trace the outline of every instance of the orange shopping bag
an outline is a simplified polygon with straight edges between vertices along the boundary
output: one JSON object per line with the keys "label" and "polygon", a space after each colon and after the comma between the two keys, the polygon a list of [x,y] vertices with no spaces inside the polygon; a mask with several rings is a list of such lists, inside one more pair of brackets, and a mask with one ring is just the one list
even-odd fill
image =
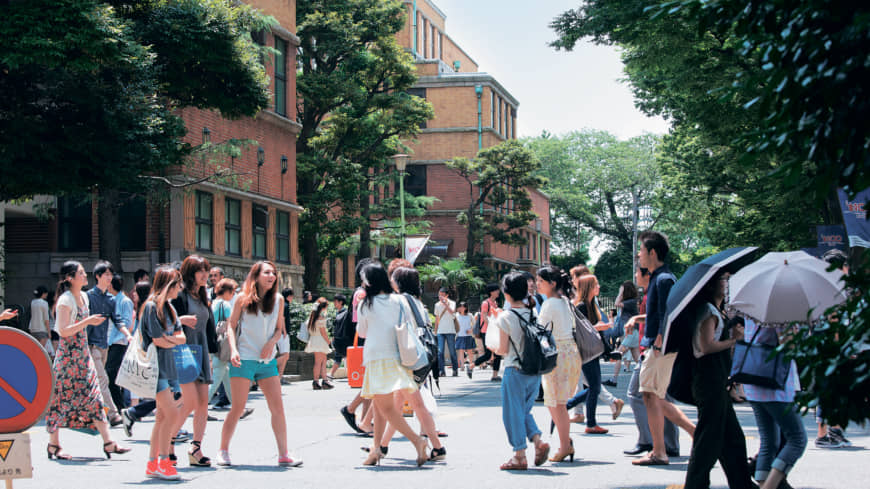
{"label": "orange shopping bag", "polygon": [[353,388],[362,388],[365,369],[363,365],[363,347],[358,345],[358,334],[355,334],[353,346],[347,348],[346,359],[348,385]]}

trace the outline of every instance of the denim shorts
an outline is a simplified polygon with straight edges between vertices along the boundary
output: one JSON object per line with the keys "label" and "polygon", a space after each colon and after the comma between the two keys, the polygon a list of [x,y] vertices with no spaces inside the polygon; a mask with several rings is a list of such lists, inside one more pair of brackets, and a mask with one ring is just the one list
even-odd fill
{"label": "denim shorts", "polygon": [[180,392],[180,388],[177,379],[171,379],[159,378],[157,383],[157,387],[156,392],[158,393],[168,388],[171,388],[173,392]]}
{"label": "denim shorts", "polygon": [[248,379],[252,382],[271,377],[278,376],[277,360],[273,359],[268,362],[262,362],[254,360],[241,360],[241,367],[230,366],[229,374],[231,378],[239,377]]}

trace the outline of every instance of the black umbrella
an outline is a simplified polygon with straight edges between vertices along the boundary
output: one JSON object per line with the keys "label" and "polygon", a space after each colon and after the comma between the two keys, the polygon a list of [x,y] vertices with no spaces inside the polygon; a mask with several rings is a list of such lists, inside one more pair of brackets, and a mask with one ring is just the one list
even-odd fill
{"label": "black umbrella", "polygon": [[711,256],[690,267],[672,287],[668,296],[665,318],[663,352],[678,354],[674,364],[671,381],[668,391],[676,400],[694,405],[694,400],[691,395],[691,377],[694,364],[694,357],[691,348],[691,341],[694,325],[693,311],[688,307],[699,293],[718,272],[723,271],[734,273],[744,266],[752,262],[757,247],[739,247],[726,250]]}

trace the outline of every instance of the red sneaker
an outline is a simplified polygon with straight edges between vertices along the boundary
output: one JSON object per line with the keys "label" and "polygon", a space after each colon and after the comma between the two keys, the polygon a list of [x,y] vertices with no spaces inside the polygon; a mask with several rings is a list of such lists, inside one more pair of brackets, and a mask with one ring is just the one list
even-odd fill
{"label": "red sneaker", "polygon": [[158,466],[158,462],[155,458],[155,460],[150,460],[147,462],[145,475],[149,478],[159,478],[158,471],[159,470]]}
{"label": "red sneaker", "polygon": [[588,427],[585,429],[585,433],[590,434],[604,434],[608,433],[608,430],[597,425],[593,427]]}
{"label": "red sneaker", "polygon": [[161,459],[158,463],[157,477],[163,480],[180,480],[180,477],[176,470],[171,461],[172,460],[166,459]]}

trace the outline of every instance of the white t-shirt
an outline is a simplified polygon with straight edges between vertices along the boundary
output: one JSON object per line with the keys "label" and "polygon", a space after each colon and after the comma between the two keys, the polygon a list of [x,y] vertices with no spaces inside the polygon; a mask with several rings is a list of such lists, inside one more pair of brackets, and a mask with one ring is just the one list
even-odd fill
{"label": "white t-shirt", "polygon": [[456,317],[459,323],[459,331],[457,334],[458,337],[471,336],[472,330],[472,314],[461,315],[463,314],[457,314]]}
{"label": "white t-shirt", "polygon": [[692,340],[693,353],[696,358],[700,358],[705,355],[701,352],[700,343],[700,325],[710,317],[717,317],[717,325],[715,329],[714,336],[715,341],[720,339],[725,325],[721,314],[714,305],[707,303],[705,309],[704,307],[696,324],[696,325]]}
{"label": "white t-shirt", "polygon": [[552,323],[552,328],[554,339],[572,339],[574,322],[572,307],[566,299],[555,297],[546,299],[541,307],[537,322],[542,325]]}
{"label": "white t-shirt", "polygon": [[457,334],[453,320],[455,316],[450,310],[456,311],[456,303],[453,301],[448,299],[447,301],[450,307],[449,311],[440,300],[435,305],[434,312],[437,323],[437,330],[436,334]]}
{"label": "white t-shirt", "polygon": [[508,351],[504,359],[503,364],[507,367],[513,367],[520,368],[519,358],[522,354],[524,333],[519,319],[515,313],[519,313],[522,317],[528,321],[531,313],[527,307],[502,311],[495,320],[494,324],[499,329],[508,333],[510,339],[508,347]]}
{"label": "white t-shirt", "polygon": [[36,298],[31,303],[31,316],[29,326],[30,332],[34,333],[39,332],[44,333],[48,333],[46,325],[49,319],[49,309],[48,304],[44,299]]}
{"label": "white t-shirt", "polygon": [[278,318],[282,308],[282,301],[278,293],[271,313],[267,314],[258,309],[255,314],[249,313],[245,307],[242,311],[240,322],[241,328],[241,334],[238,341],[238,349],[241,360],[251,360],[263,362],[268,362],[274,357],[275,351],[266,359],[260,357],[263,348],[274,334],[277,327]]}

